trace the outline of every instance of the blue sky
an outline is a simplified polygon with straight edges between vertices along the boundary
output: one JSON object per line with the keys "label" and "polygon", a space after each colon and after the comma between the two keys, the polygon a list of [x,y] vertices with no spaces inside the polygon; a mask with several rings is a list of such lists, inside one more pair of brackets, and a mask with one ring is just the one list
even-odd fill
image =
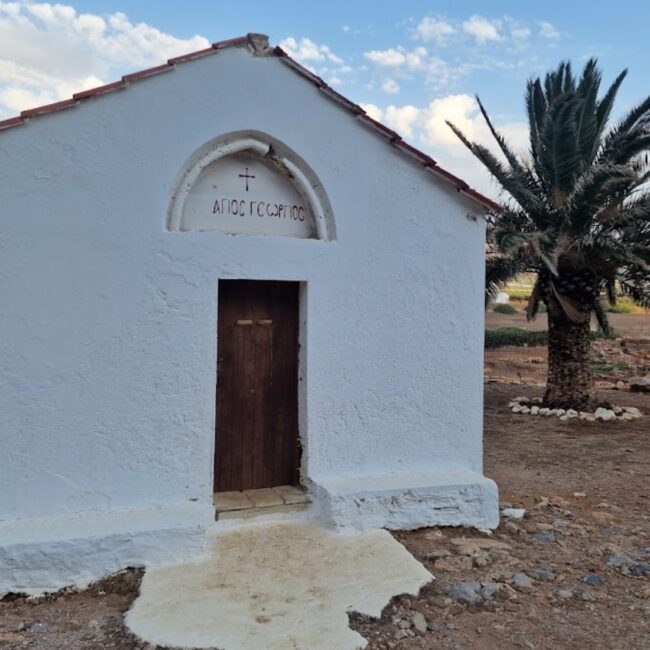
{"label": "blue sky", "polygon": [[523,87],[528,76],[542,74],[561,59],[568,58],[579,68],[590,55],[598,55],[607,82],[625,66],[631,71],[619,95],[618,113],[650,93],[647,28],[650,21],[650,4],[637,0],[573,2],[554,0],[538,3],[519,1],[417,1],[385,2],[362,0],[318,2],[275,0],[155,2],[129,0],[96,2],[81,0],[53,5],[35,2],[0,2],[0,116],[10,116],[22,109],[69,96],[74,91],[111,80],[128,71],[154,64],[169,56],[204,47],[206,43],[255,31],[264,33],[345,94],[449,168],[492,196],[496,191],[478,165],[474,163],[448,132],[443,120],[450,117],[476,139],[488,141],[472,97],[477,92],[513,144],[525,150],[526,136],[523,109]]}

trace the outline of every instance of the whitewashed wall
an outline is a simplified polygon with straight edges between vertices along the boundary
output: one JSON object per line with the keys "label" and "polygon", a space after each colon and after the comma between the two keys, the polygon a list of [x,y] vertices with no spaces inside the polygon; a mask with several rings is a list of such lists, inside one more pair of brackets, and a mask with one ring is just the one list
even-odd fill
{"label": "whitewashed wall", "polygon": [[[116,517],[130,509],[173,508],[194,512],[202,522],[211,507],[215,396],[217,283],[219,278],[255,278],[306,281],[303,365],[307,370],[303,400],[304,477],[318,485],[400,472],[482,474],[483,223],[464,217],[479,208],[400,153],[275,58],[253,57],[243,49],[231,49],[134,84],[129,88],[0,133],[0,413],[0,526],[17,545],[47,535],[46,518],[100,510]],[[171,188],[182,164],[201,145],[225,132],[249,129],[265,132],[284,142],[309,163],[328,193],[335,219],[336,241],[166,231],[165,222]],[[477,514],[462,515],[480,525],[494,524],[495,492],[488,483]],[[27,522],[14,536],[11,521],[38,518],[40,533],[31,533]]]}

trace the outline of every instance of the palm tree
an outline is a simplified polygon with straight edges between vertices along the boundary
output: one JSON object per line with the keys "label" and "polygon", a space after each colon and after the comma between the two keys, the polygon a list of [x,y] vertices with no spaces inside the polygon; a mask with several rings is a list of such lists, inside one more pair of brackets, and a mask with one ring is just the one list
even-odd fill
{"label": "palm tree", "polygon": [[611,303],[615,302],[617,287],[643,306],[650,307],[650,192],[644,183],[650,178],[650,96],[633,108],[614,127],[607,126],[617,92],[628,71],[623,71],[600,98],[601,73],[594,58],[588,61],[579,79],[575,78],[570,63],[564,62],[544,77],[528,81],[525,98],[530,134],[530,149],[526,156],[517,155],[494,127],[479,99],[480,110],[501,151],[503,162],[482,145],[469,141],[455,125],[448,125],[497,180],[504,194],[504,209],[490,218],[491,241],[498,254],[490,257],[487,274],[489,293],[523,271],[535,271],[536,280],[527,308],[528,319],[534,318],[542,301],[548,312],[548,375],[544,404],[553,407],[584,409],[594,405],[593,386],[590,358],[590,323],[592,312],[605,333],[610,331],[600,296],[603,291]]}

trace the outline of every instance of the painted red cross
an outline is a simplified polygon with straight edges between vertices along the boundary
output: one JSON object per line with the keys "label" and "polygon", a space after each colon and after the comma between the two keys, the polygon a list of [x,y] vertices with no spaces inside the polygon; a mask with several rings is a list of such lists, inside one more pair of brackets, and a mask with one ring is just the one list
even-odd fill
{"label": "painted red cross", "polygon": [[249,190],[249,179],[255,178],[255,175],[249,175],[248,171],[248,167],[246,167],[246,173],[244,174],[239,174],[239,177],[247,179],[245,180],[246,184],[245,188],[247,193]]}

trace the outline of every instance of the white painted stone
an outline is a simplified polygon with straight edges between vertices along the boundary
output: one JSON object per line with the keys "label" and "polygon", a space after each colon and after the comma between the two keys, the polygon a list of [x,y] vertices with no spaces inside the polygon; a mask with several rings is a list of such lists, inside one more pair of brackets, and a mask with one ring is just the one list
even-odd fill
{"label": "white painted stone", "polygon": [[[496,487],[482,476],[483,259],[485,227],[479,206],[394,147],[280,61],[235,48],[189,62],[66,110],[39,117],[0,133],[5,165],[0,176],[2,308],[0,312],[0,411],[3,416],[0,491],[0,550],[6,566],[2,588],[36,591],[83,583],[131,563],[154,564],[171,560],[175,544],[179,556],[198,555],[212,517],[218,280],[235,278],[301,281],[300,431],[303,450],[301,481],[313,488],[314,509],[334,522],[395,527],[453,523],[495,527],[498,521]],[[314,216],[314,229],[277,231],[227,225],[220,231],[204,232],[209,190],[232,192],[240,177],[223,179],[234,159],[203,169],[202,162],[222,160],[225,145],[247,141],[277,144],[278,160],[293,173],[292,183],[275,185],[268,201],[302,200]],[[94,523],[63,535],[60,522],[68,517]],[[39,534],[12,537],[11,528],[23,520]],[[405,477],[384,491],[381,477],[394,475]],[[426,477],[430,484],[410,483],[411,476]],[[355,484],[349,491],[325,486]],[[127,513],[150,512],[140,520]]]}
{"label": "white painted stone", "polygon": [[222,531],[211,540],[209,556],[200,563],[178,565],[146,572],[137,598],[126,616],[127,626],[138,636],[150,643],[183,648],[219,648],[225,650],[286,650],[293,647],[314,650],[354,650],[366,647],[367,641],[348,627],[348,614],[353,611],[378,618],[392,596],[405,593],[414,595],[434,577],[385,531],[379,530],[358,534],[337,534],[306,524],[276,524],[244,526],[232,531]]}
{"label": "white painted stone", "polygon": [[539,406],[535,405],[530,408],[530,414],[533,415],[538,415],[540,410]]}
{"label": "white painted stone", "polygon": [[526,509],[522,508],[504,508],[502,511],[502,515],[507,518],[519,521],[523,519],[526,513]]}
{"label": "white painted stone", "polygon": [[595,420],[596,419],[604,421],[608,421],[616,419],[616,415],[611,409],[607,409],[602,407],[598,407],[594,413]]}
{"label": "white painted stone", "polygon": [[633,407],[627,406],[622,409],[627,413],[636,416],[641,416],[641,411],[637,407]]}
{"label": "white painted stone", "polygon": [[507,293],[503,292],[497,292],[497,293],[494,299],[494,303],[497,304],[508,304],[510,300],[509,296]]}

